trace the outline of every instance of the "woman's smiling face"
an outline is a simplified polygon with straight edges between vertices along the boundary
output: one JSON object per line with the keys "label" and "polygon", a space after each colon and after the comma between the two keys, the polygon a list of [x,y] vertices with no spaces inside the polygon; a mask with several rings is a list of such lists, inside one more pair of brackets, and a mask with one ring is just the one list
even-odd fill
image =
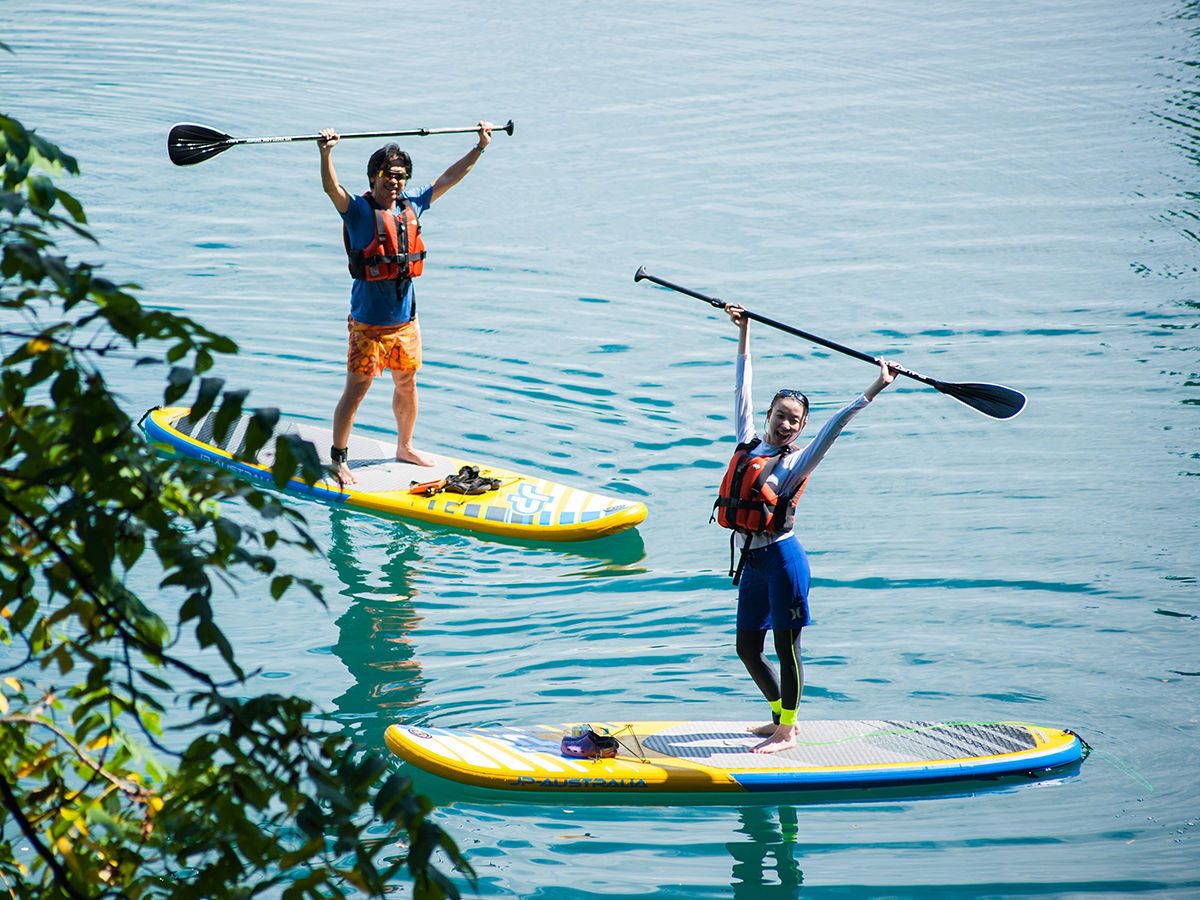
{"label": "woman's smiling face", "polygon": [[800,434],[806,422],[807,416],[807,406],[799,398],[788,395],[777,395],[772,402],[767,415],[766,441],[775,446],[789,446]]}

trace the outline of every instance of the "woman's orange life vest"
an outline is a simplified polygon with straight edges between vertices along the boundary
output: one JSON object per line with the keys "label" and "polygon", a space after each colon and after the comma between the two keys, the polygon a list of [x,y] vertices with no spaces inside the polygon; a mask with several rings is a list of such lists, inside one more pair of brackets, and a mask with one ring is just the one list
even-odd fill
{"label": "woman's orange life vest", "polygon": [[779,460],[793,449],[789,445],[774,453],[752,456],[749,449],[759,443],[760,439],[755,437],[749,441],[738,445],[731,459],[721,484],[713,515],[721,526],[749,535],[765,533],[783,533],[792,530],[796,503],[807,485],[807,477],[793,491],[779,494],[766,482]]}
{"label": "woman's orange life vest", "polygon": [[[397,202],[398,214],[380,209],[372,202],[375,216],[375,236],[368,246],[360,250],[351,250],[348,231],[343,226],[343,236],[348,258],[348,268],[353,278],[370,281],[393,280],[407,280],[421,275],[426,252],[417,215],[407,200],[400,198]],[[369,192],[363,196],[370,198]]]}

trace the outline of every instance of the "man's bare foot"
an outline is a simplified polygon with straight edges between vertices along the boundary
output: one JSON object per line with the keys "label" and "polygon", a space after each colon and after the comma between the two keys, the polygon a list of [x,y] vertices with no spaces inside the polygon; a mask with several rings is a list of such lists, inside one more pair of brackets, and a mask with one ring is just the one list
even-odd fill
{"label": "man's bare foot", "polygon": [[346,462],[339,463],[337,478],[340,485],[344,486],[357,483],[357,478],[354,476]]}
{"label": "man's bare foot", "polygon": [[797,725],[781,725],[776,725],[772,735],[752,749],[753,753],[761,754],[774,753],[794,747],[799,729]]}
{"label": "man's bare foot", "polygon": [[398,445],[395,457],[397,461],[423,466],[433,466],[436,461],[432,458],[423,454],[412,447],[411,445],[406,447]]}
{"label": "man's bare foot", "polygon": [[767,737],[773,735],[778,727],[776,723],[767,723],[767,724],[746,728],[747,732],[756,736]]}

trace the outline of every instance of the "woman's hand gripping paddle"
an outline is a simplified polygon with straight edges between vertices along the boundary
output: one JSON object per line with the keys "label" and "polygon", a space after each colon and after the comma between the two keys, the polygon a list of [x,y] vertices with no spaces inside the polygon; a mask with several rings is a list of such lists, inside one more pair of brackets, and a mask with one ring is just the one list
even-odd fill
{"label": "woman's hand gripping paddle", "polygon": [[[1017,390],[1001,385],[985,383],[953,383],[941,381],[902,367],[896,367],[897,373],[924,383],[990,417],[997,419],[1010,419],[1019,414],[1028,402],[1026,396]],[[859,351],[744,309],[742,313],[751,319],[843,354],[878,365],[879,359]],[[724,310],[732,304],[649,274],[640,266],[634,277],[635,282],[646,280],[667,288],[704,301],[716,308]]]}

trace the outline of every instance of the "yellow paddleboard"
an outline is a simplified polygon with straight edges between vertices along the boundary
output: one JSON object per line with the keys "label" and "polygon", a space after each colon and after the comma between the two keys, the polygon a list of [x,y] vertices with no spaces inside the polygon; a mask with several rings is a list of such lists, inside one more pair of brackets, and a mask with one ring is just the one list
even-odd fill
{"label": "yellow paddleboard", "polygon": [[[648,513],[643,503],[590,492],[531,475],[500,468],[480,460],[431,454],[436,463],[428,468],[394,460],[394,444],[354,435],[349,446],[351,468],[358,482],[344,487],[334,479],[322,480],[311,486],[294,477],[285,491],[353,509],[396,516],[488,534],[542,541],[581,541],[603,537],[638,525]],[[142,421],[147,436],[164,452],[204,460],[273,487],[270,470],[274,450],[267,448],[252,462],[233,459],[246,433],[249,416],[243,416],[221,440],[214,435],[215,410],[193,422],[186,407],[153,408]],[[440,492],[431,496],[410,493],[410,486],[453,475],[466,465],[477,467],[481,476],[499,480],[500,486],[479,495]],[[291,433],[313,442],[326,465],[332,437],[330,430],[306,424],[280,421],[276,433]]]}
{"label": "yellow paddleboard", "polygon": [[748,792],[842,790],[921,785],[1018,775],[1038,775],[1081,760],[1084,743],[1071,731],[1018,722],[925,722],[862,720],[801,721],[797,746],[772,754],[753,754],[750,749],[763,739],[748,733],[749,722],[662,722],[592,723],[591,727],[615,736],[620,746],[617,757],[593,760],[565,756],[559,742],[572,725],[456,729],[395,724],[385,731],[387,747],[404,760],[435,775],[476,786],[527,793],[568,791],[611,794]]}

